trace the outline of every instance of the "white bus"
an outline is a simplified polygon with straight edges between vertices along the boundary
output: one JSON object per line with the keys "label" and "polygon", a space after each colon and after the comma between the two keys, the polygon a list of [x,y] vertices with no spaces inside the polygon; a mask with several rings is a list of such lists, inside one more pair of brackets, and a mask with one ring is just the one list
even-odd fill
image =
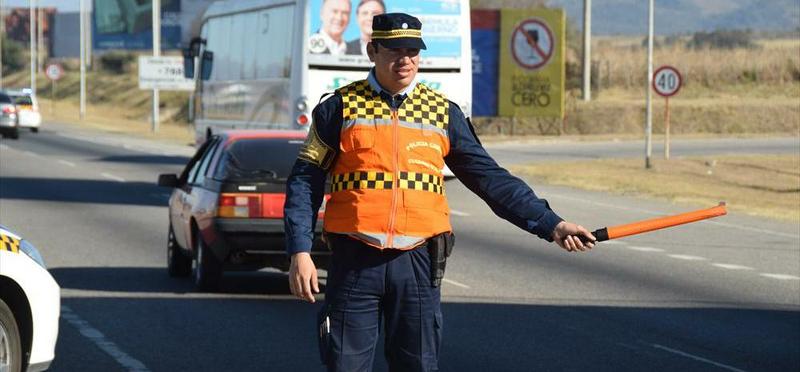
{"label": "white bus", "polygon": [[238,0],[213,2],[196,25],[192,45],[184,51],[186,75],[197,82],[190,109],[195,128],[197,142],[201,143],[218,131],[234,129],[277,129],[296,130],[309,128],[312,110],[323,94],[366,77],[371,65],[363,50],[361,29],[371,29],[371,16],[381,12],[405,12],[421,19],[424,39],[428,49],[422,52],[418,80],[439,91],[458,104],[469,116],[471,104],[471,63],[470,12],[468,0]]}

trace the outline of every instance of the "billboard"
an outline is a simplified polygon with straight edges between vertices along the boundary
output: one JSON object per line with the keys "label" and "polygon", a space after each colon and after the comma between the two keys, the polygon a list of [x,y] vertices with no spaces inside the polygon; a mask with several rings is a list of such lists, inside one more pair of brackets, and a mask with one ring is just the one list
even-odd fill
{"label": "billboard", "polygon": [[535,10],[503,9],[501,15],[500,54],[499,109],[500,116],[519,117],[548,117],[563,118],[564,113],[565,55],[565,16],[562,9],[541,9]]}
{"label": "billboard", "polygon": [[[4,18],[5,34],[11,40],[26,43],[30,42],[30,8],[10,8]],[[42,30],[43,37],[47,41],[51,40],[51,31],[56,10],[55,8],[36,8],[35,11],[38,16],[39,21],[38,25]]]}
{"label": "billboard", "polygon": [[471,10],[472,67],[472,115],[477,116],[497,116],[498,56],[499,52],[499,10]]}
{"label": "billboard", "polygon": [[409,14],[419,18],[422,24],[422,35],[428,49],[421,52],[421,68],[458,68],[461,63],[461,33],[469,29],[469,25],[462,25],[461,18],[460,0],[427,0],[423,1],[385,0],[360,1],[342,0],[310,0],[309,7],[310,32],[308,40],[308,63],[313,66],[337,66],[367,67],[371,65],[366,53],[366,43],[370,40],[372,17],[377,14],[400,12]]}
{"label": "billboard", "polygon": [[[94,0],[92,21],[93,49],[152,49],[152,2],[148,0]],[[161,49],[175,49],[181,47],[181,27],[179,19],[181,0],[161,0]]]}

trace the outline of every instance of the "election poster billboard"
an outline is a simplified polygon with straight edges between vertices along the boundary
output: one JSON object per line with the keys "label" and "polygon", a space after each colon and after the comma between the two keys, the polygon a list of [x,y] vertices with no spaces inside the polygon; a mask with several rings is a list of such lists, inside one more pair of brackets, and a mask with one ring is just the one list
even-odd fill
{"label": "election poster billboard", "polygon": [[461,24],[461,2],[457,0],[427,0],[423,1],[383,0],[362,1],[352,0],[309,0],[309,33],[307,50],[309,64],[313,66],[358,67],[367,67],[371,65],[366,53],[366,44],[370,39],[372,23],[372,17],[378,14],[400,12],[410,14],[420,19],[422,26],[422,35],[428,50],[421,51],[421,68],[458,68],[461,63],[461,34],[469,29],[469,25]]}
{"label": "election poster billboard", "polygon": [[[139,0],[94,0],[93,5],[92,29],[93,35],[93,49],[152,49],[152,2]],[[161,0],[161,49],[178,49],[181,45],[181,28],[179,16],[181,9],[181,0]]]}
{"label": "election poster billboard", "polygon": [[501,116],[514,117],[542,117],[563,118],[564,113],[565,81],[565,17],[563,9],[539,9],[533,10],[503,9],[501,15],[500,55],[499,112]]}

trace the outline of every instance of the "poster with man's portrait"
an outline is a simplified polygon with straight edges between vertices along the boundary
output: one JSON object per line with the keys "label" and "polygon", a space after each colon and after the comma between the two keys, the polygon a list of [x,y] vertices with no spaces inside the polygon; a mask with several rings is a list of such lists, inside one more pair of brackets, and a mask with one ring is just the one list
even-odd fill
{"label": "poster with man's portrait", "polygon": [[419,18],[422,24],[422,35],[428,49],[422,51],[422,67],[456,68],[460,65],[461,51],[461,32],[464,26],[460,21],[460,0],[422,0],[418,1],[388,0],[311,0],[309,8],[310,13],[310,34],[308,38],[308,59],[310,65],[329,66],[369,66],[370,62],[367,56],[366,47],[371,38],[372,26],[372,19],[375,15],[399,12],[406,13]]}

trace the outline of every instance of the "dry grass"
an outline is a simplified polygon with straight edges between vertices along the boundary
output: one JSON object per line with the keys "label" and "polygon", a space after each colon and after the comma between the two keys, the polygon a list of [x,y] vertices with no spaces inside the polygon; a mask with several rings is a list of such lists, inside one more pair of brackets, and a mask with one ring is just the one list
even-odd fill
{"label": "dry grass", "polygon": [[[721,85],[756,82],[774,84],[796,84],[800,79],[800,39],[773,40],[757,41],[759,47],[750,49],[742,48],[730,50],[718,49],[689,49],[682,45],[668,46],[654,49],[654,62],[655,66],[672,65],[680,70],[688,86],[699,85],[706,87],[717,87]],[[592,45],[592,58],[597,64],[600,84],[604,87],[617,87],[632,88],[643,86],[647,77],[646,48],[641,46],[641,38],[598,38]]]}
{"label": "dry grass", "polygon": [[565,162],[520,166],[514,167],[514,171],[540,178],[547,183],[612,193],[648,196],[701,207],[710,207],[721,201],[727,201],[729,209],[759,216],[800,223],[800,155],[754,155],[750,156],[730,156],[675,158],[670,160],[654,160],[651,170],[644,169],[643,159],[619,159],[582,162]]}

